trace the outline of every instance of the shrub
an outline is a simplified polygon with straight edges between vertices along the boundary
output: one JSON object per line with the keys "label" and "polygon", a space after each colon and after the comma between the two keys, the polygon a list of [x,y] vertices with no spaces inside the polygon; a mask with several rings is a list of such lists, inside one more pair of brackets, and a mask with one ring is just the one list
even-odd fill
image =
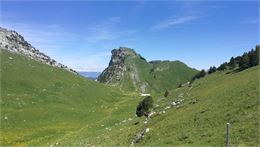
{"label": "shrub", "polygon": [[226,63],[225,61],[224,63],[220,65],[217,69],[218,70],[222,71],[226,69],[227,69],[228,65],[227,61]]}
{"label": "shrub", "polygon": [[169,92],[166,88],[165,94],[164,92],[164,97],[168,97],[169,93]]}
{"label": "shrub", "polygon": [[209,68],[208,73],[209,74],[216,72],[216,67],[214,66]]}
{"label": "shrub", "polygon": [[153,106],[153,100],[151,96],[148,96],[145,98],[140,102],[139,103],[136,109],[136,115],[139,117],[143,116],[143,115],[147,117],[148,117],[148,115],[150,111],[150,110]]}
{"label": "shrub", "polygon": [[234,57],[231,57],[230,62],[228,64],[232,70],[233,69],[236,68],[237,64],[236,61]]}
{"label": "shrub", "polygon": [[201,70],[201,71],[192,78],[192,82],[193,81],[195,80],[203,77],[206,76],[206,73],[204,69]]}

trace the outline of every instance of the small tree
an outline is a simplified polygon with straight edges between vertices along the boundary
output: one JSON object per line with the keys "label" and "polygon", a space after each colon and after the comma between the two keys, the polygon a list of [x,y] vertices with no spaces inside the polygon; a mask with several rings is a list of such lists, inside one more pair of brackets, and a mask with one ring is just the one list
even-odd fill
{"label": "small tree", "polygon": [[260,45],[257,45],[255,51],[255,61],[256,65],[259,65],[260,63],[259,62],[259,58],[260,54],[259,53]]}
{"label": "small tree", "polygon": [[195,77],[195,79],[198,79],[204,77],[206,74],[205,70],[203,68]]}
{"label": "small tree", "polygon": [[143,116],[143,115],[147,117],[148,117],[148,115],[150,111],[150,110],[153,106],[153,100],[151,96],[148,96],[145,98],[140,102],[139,103],[136,110],[136,115],[139,117]]}
{"label": "small tree", "polygon": [[193,77],[191,81],[192,84],[195,80],[203,77],[206,76],[207,73],[206,72],[203,68],[199,73],[194,76]]}
{"label": "small tree", "polygon": [[250,61],[248,53],[244,53],[241,58],[239,62],[239,68],[241,69],[245,69],[249,67],[250,67],[249,59]]}
{"label": "small tree", "polygon": [[169,93],[169,92],[166,88],[165,94],[164,92],[164,97],[168,97]]}
{"label": "small tree", "polygon": [[256,46],[255,50],[252,49],[248,54],[249,55],[249,59],[250,67],[255,66],[259,64],[259,46]]}
{"label": "small tree", "polygon": [[218,70],[224,71],[223,70],[227,69],[228,64],[229,63],[225,62],[224,63],[220,65],[217,69]]}
{"label": "small tree", "polygon": [[214,66],[209,68],[208,73],[209,74],[216,72],[216,67]]}
{"label": "small tree", "polygon": [[230,59],[230,62],[228,64],[232,70],[233,69],[235,68],[237,64],[234,58],[233,57]]}

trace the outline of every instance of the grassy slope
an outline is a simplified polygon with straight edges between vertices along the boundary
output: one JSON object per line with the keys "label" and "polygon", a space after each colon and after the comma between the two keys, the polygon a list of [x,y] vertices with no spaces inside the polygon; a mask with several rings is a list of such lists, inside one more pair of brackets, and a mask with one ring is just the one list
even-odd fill
{"label": "grassy slope", "polygon": [[[136,133],[140,131],[143,127],[143,118],[138,118],[134,117],[134,112],[137,104],[140,99],[136,99],[137,95],[133,94],[129,95],[123,94],[115,88],[102,85],[59,69],[47,66],[20,56],[6,52],[1,52],[2,73],[1,90],[1,131],[0,144],[16,146],[37,145],[48,145],[56,143],[63,146],[68,145],[85,146],[86,144],[108,146],[128,146]],[[154,111],[162,111],[172,100],[177,99],[179,94],[183,93],[185,99],[180,108],[172,108],[164,114],[156,116],[151,120],[148,126],[151,130],[138,145],[145,146],[153,145],[156,146],[188,145],[223,146],[225,139],[225,126],[226,122],[231,122],[231,144],[234,145],[254,146],[259,145],[258,121],[259,113],[258,107],[259,101],[258,85],[259,75],[258,66],[241,72],[226,74],[226,72],[218,72],[195,81],[192,89],[185,87],[171,91],[169,98],[162,98],[163,93],[158,93],[154,95],[155,103],[161,105]],[[197,100],[197,104],[191,104],[195,99]],[[7,58],[14,57],[13,61]],[[3,117],[8,117],[7,121]],[[135,122],[140,124],[134,125]]]}
{"label": "grassy slope", "polygon": [[[154,89],[158,89],[158,93],[160,90],[160,89],[164,91],[166,89],[172,89],[177,88],[177,86],[181,83],[183,83],[189,81],[198,71],[195,69],[189,67],[183,63],[179,61],[163,61],[155,65],[154,66],[155,71],[151,74],[155,76],[156,77],[151,79],[152,87],[154,87]],[[166,69],[161,71],[160,70],[160,69]]]}
{"label": "grassy slope", "polygon": [[[1,131],[0,144],[5,145],[17,146],[30,145],[48,145],[59,141],[61,143],[67,141],[72,144],[77,145],[81,142],[77,139],[72,138],[86,127],[88,130],[85,134],[85,143],[91,143],[91,140],[96,138],[104,129],[99,127],[102,123],[107,128],[110,124],[134,115],[133,109],[139,100],[133,99],[131,95],[122,94],[117,88],[97,83],[82,77],[58,68],[51,67],[16,54],[12,54],[4,50],[1,50]],[[14,59],[9,59],[10,56]],[[9,119],[4,119],[6,117]]]}
{"label": "grassy slope", "polygon": [[[126,66],[128,71],[126,72],[122,81],[121,80],[121,85],[123,89],[127,91],[131,91],[135,90],[135,87],[132,81],[130,73],[137,73],[139,81],[136,82],[136,85],[139,89],[141,85],[145,82],[148,83],[147,90],[146,92],[156,93],[165,91],[165,89],[170,89],[177,88],[180,83],[186,82],[190,80],[198,71],[189,67],[183,63],[179,61],[163,61],[157,64],[151,64],[142,59],[141,59],[137,56],[133,57],[127,57],[125,61]],[[154,68],[154,72],[150,71]]]}
{"label": "grassy slope", "polygon": [[[164,110],[165,107],[170,105],[171,100],[185,99],[179,108],[174,107],[170,109],[164,114],[158,115],[152,118],[148,126],[151,130],[140,143],[136,144],[142,146],[181,146],[225,146],[225,129],[227,121],[231,123],[230,138],[230,144],[233,146],[260,146],[259,139],[259,95],[259,66],[236,73],[218,72],[195,81],[192,88],[184,87],[171,91],[171,95],[167,98],[159,97],[155,97],[155,104],[161,105],[153,111],[158,112]],[[103,134],[100,138],[104,141],[102,145],[129,145],[135,134],[143,129],[143,123],[140,119],[115,127],[109,134]],[[134,125],[133,122],[141,122],[137,125]],[[180,94],[184,94],[182,98],[178,97]],[[192,104],[196,99],[197,103]]]}
{"label": "grassy slope", "polygon": [[[218,72],[199,80],[195,81],[193,88],[189,91],[189,87],[186,87],[172,91],[170,98],[164,101],[158,102],[162,104],[169,103],[171,99],[178,99],[179,94],[183,93],[184,102],[179,109],[173,108],[165,114],[154,118],[151,122],[150,127],[152,131],[140,145],[155,145],[164,146],[168,144],[181,145],[188,145],[190,144],[198,146],[204,145],[209,146],[224,146],[225,142],[225,124],[230,121],[231,125],[231,130],[230,141],[231,145],[251,146],[255,146],[259,145],[259,107],[259,66],[257,66],[238,73],[224,73]],[[197,103],[193,104],[190,102],[195,101],[196,98]]]}

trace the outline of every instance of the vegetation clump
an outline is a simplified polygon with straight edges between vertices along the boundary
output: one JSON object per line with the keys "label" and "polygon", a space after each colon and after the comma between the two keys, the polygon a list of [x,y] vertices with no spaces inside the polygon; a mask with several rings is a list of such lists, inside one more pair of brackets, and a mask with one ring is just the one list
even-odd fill
{"label": "vegetation clump", "polygon": [[209,74],[216,72],[217,70],[215,66],[213,66],[209,68],[208,73]]}
{"label": "vegetation clump", "polygon": [[147,117],[148,117],[148,115],[150,111],[151,108],[153,108],[153,102],[154,104],[152,97],[150,96],[148,96],[145,98],[140,102],[139,103],[136,109],[136,114],[138,117],[142,117],[143,115]]}
{"label": "vegetation clump", "polygon": [[169,93],[168,89],[166,89],[164,95],[164,97],[168,97]]}
{"label": "vegetation clump", "polygon": [[192,82],[193,81],[197,79],[199,79],[205,76],[206,76],[206,72],[203,68],[201,71],[192,78]]}
{"label": "vegetation clump", "polygon": [[254,66],[259,65],[259,50],[260,46],[258,44],[255,48],[248,52],[245,52],[242,56],[232,57],[231,58],[229,62],[230,63],[225,62],[218,67],[217,70],[224,71],[222,70],[231,69],[236,69],[234,68],[238,67],[238,70],[243,70]]}
{"label": "vegetation clump", "polygon": [[[255,49],[250,50],[252,51],[246,52],[241,56],[238,56],[234,58],[235,57],[231,57],[229,62],[226,62],[222,63],[217,69],[215,66],[211,66],[207,72],[206,74],[205,70],[202,70],[192,78],[191,83],[197,79],[199,79],[203,77],[207,74],[209,74],[213,73],[217,71],[223,71],[228,69],[232,70],[236,70],[235,69],[239,71],[255,66],[259,65],[259,51],[260,45],[256,45]],[[181,87],[181,85],[178,86]]]}

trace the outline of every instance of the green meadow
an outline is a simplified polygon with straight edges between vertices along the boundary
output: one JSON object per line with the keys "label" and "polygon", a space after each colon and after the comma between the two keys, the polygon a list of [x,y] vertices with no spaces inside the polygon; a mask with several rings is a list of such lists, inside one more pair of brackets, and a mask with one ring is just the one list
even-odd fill
{"label": "green meadow", "polygon": [[[59,68],[52,67],[25,57],[20,55],[1,50],[1,133],[0,142],[1,146],[113,146],[129,146],[135,135],[144,128],[144,117],[140,118],[135,116],[135,108],[142,99],[138,93],[134,92],[122,91],[118,86],[110,86],[93,81]],[[190,86],[187,85],[179,88],[175,85],[169,90],[170,93],[168,97],[163,97],[164,93],[160,90],[156,93],[151,93],[156,106],[153,110],[156,114],[152,116],[147,126],[150,130],[141,141],[135,144],[137,146],[225,146],[225,131],[226,123],[230,122],[230,142],[231,146],[259,146],[259,65],[239,72],[228,70],[222,72],[218,71],[203,78],[197,80]],[[183,100],[178,106],[172,106],[171,102]],[[165,73],[160,76],[168,76],[172,73]],[[172,81],[165,81],[164,85],[168,84]],[[145,70],[140,62],[140,69]],[[148,78],[148,76],[144,75],[140,78]],[[130,89],[133,87],[126,87],[122,89]],[[170,109],[164,109],[170,105]]]}

